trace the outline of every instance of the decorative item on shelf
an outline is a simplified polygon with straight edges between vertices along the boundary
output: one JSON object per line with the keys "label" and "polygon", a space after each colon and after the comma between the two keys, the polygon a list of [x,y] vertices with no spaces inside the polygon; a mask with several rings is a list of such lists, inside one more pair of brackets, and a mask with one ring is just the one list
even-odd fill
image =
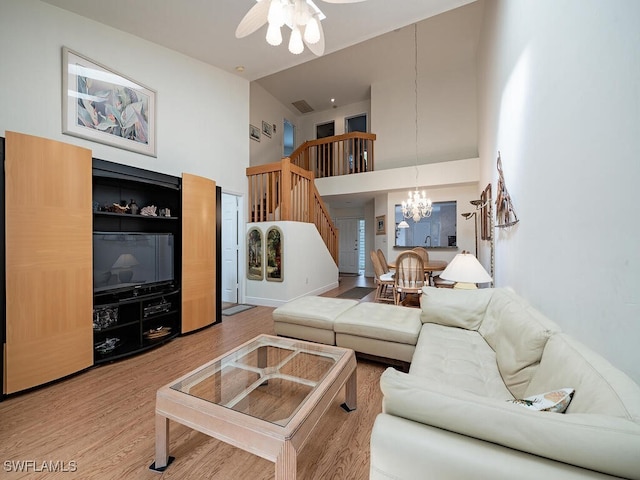
{"label": "decorative item on shelf", "polygon": [[157,207],[154,205],[148,205],[150,206],[146,206],[141,209],[140,214],[144,216],[157,216]]}
{"label": "decorative item on shelf", "polygon": [[118,307],[99,307],[93,309],[93,328],[96,332],[107,328],[112,326],[118,322]]}
{"label": "decorative item on shelf", "polygon": [[101,207],[99,202],[95,201],[93,202],[92,203],[92,208],[94,212],[96,212],[100,211]]}
{"label": "decorative item on shelf", "polygon": [[496,227],[503,228],[512,226],[519,222],[517,216],[513,207],[511,199],[505,184],[500,153],[498,151],[497,168],[499,174],[497,190],[496,207]]}
{"label": "decorative item on shelf", "polygon": [[143,333],[144,338],[148,340],[155,340],[166,337],[171,333],[172,329],[171,327],[160,326],[155,328],[154,328],[147,331]]}
{"label": "decorative item on shelf", "polygon": [[104,355],[112,352],[119,346],[121,342],[120,338],[114,337],[108,337],[104,341],[94,344],[94,349],[100,354]]}
{"label": "decorative item on shelf", "polygon": [[[427,198],[426,191],[418,192],[418,177],[419,173],[418,166],[418,132],[419,128],[418,115],[418,51],[417,24],[414,24],[414,82],[415,104],[415,167],[416,177],[415,181],[416,185],[415,190],[408,193],[408,200],[402,201],[402,213],[405,219],[411,218],[415,223],[419,222],[421,218],[430,216],[433,208],[431,199]],[[409,228],[408,224],[404,219],[398,224],[398,228]]]}
{"label": "decorative item on shelf", "polygon": [[129,206],[130,210],[130,213],[133,215],[137,215],[139,211],[139,208],[137,204],[134,199],[131,199],[131,202]]}
{"label": "decorative item on shelf", "polygon": [[464,250],[462,253],[456,255],[440,275],[440,279],[456,282],[453,288],[462,289],[476,289],[478,283],[487,283],[492,282],[492,278],[480,263],[475,256]]}
{"label": "decorative item on shelf", "polygon": [[126,213],[129,209],[129,206],[128,206],[126,201],[122,201],[119,203],[114,202],[112,205],[108,206],[107,211],[114,213],[118,213],[122,214]]}

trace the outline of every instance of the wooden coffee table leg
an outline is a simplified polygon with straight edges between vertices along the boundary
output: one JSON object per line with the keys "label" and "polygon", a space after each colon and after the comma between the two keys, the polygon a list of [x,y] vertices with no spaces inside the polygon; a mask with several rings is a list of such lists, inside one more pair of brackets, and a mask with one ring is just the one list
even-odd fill
{"label": "wooden coffee table leg", "polygon": [[295,480],[297,473],[297,453],[291,442],[285,441],[275,463],[275,480]]}
{"label": "wooden coffee table leg", "polygon": [[347,381],[345,385],[345,402],[340,406],[348,412],[356,410],[357,406],[357,372],[355,368]]}
{"label": "wooden coffee table leg", "polygon": [[156,427],[155,425],[156,430],[155,461],[149,468],[152,470],[161,472],[165,470],[172,461],[174,457],[169,457],[169,419],[161,415],[156,413],[156,419],[155,417]]}

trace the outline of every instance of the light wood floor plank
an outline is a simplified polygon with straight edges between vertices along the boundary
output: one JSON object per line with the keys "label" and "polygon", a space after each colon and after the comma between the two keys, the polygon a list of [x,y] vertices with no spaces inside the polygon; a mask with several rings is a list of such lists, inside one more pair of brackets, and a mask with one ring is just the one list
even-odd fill
{"label": "light wood floor plank", "polygon": [[[257,307],[223,319],[221,324],[175,339],[156,349],[121,361],[96,367],[56,383],[5,399],[0,405],[0,479],[81,479],[85,480],[128,479],[140,480],[165,479],[238,479],[269,480],[274,478],[274,464],[170,421],[170,454],[177,460],[161,475],[147,469],[154,459],[155,443],[155,393],[158,388],[261,333],[274,334],[272,308]],[[338,395],[298,457],[297,470],[299,479],[367,479],[369,470],[369,438],[375,416],[381,411],[382,397],[378,381],[386,365],[358,359],[358,410],[347,414],[341,407],[345,393]],[[7,472],[5,462],[33,460],[40,466],[44,462],[76,462],[77,472],[29,473]],[[355,286],[372,286],[372,281],[363,277],[342,277],[339,287],[324,295],[335,296]],[[373,293],[362,300],[373,301]]]}

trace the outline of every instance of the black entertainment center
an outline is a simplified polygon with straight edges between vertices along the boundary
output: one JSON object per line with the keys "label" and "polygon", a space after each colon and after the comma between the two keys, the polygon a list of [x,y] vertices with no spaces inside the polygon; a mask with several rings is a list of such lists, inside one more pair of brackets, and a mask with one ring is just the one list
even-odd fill
{"label": "black entertainment center", "polygon": [[181,222],[178,215],[181,210],[181,178],[101,160],[93,158],[93,280],[94,302],[93,324],[94,334],[94,364],[110,361],[154,347],[180,334],[181,316]]}

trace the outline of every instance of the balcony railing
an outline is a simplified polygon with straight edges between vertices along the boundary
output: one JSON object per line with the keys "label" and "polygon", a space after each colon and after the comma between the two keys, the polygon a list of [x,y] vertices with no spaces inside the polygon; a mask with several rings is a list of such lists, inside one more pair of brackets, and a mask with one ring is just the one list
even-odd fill
{"label": "balcony railing", "polygon": [[374,170],[374,143],[377,135],[363,132],[352,132],[344,134],[305,142],[292,153],[291,160],[292,164],[313,172],[316,178],[320,178],[366,172]]}

